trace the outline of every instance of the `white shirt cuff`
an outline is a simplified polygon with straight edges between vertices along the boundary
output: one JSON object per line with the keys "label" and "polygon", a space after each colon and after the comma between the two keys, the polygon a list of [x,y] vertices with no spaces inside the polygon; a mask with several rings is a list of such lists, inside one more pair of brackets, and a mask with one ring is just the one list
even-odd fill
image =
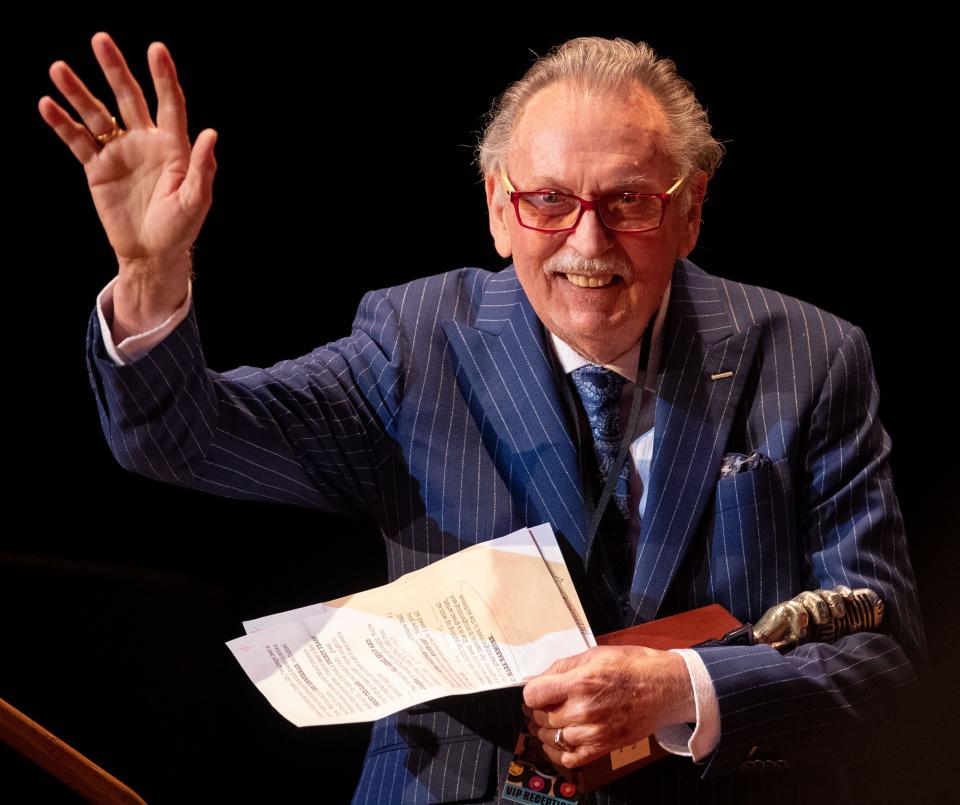
{"label": "white shirt cuff", "polygon": [[696,710],[696,726],[693,730],[686,724],[676,724],[663,727],[655,733],[655,738],[662,748],[674,754],[689,756],[696,762],[704,760],[718,744],[720,736],[720,724],[719,707],[714,686],[703,661],[697,652],[690,649],[671,649],[675,653],[680,654],[684,660],[692,683]]}
{"label": "white shirt cuff", "polygon": [[104,346],[111,359],[118,365],[126,365],[135,361],[147,353],[175,329],[188,313],[192,298],[192,282],[188,280],[188,288],[186,296],[181,306],[162,323],[142,333],[131,335],[115,346],[111,329],[113,321],[113,288],[118,276],[114,276],[111,280],[97,296],[96,305]]}

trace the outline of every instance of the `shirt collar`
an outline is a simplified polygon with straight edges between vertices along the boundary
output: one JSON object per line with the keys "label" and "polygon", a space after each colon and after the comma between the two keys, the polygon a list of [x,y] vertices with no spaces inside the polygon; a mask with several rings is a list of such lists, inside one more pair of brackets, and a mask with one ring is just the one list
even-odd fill
{"label": "shirt collar", "polygon": [[[636,383],[639,356],[642,346],[642,336],[633,346],[603,365],[619,374],[631,382]],[[669,283],[662,294],[659,308],[656,313],[651,335],[650,363],[649,370],[656,373],[658,368],[663,326],[669,301],[671,285]],[[552,332],[548,330],[552,347],[566,375],[583,366],[592,364],[592,361],[582,355]]]}

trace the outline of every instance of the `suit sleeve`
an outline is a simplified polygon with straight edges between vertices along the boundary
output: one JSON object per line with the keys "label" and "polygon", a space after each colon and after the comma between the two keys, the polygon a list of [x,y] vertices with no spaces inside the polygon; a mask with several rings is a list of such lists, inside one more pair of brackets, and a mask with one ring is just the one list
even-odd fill
{"label": "suit sleeve", "polygon": [[885,601],[885,621],[879,632],[854,634],[831,644],[809,643],[783,655],[768,646],[707,648],[698,650],[714,683],[720,711],[720,740],[703,775],[707,777],[734,771],[767,770],[843,762],[845,754],[864,745],[898,689],[915,681],[914,665],[925,656],[924,636],[900,510],[894,491],[889,461],[890,439],[877,418],[878,394],[868,345],[860,328],[847,330],[831,362],[812,415],[803,482],[796,491],[797,527],[808,589],[848,586],[873,588]]}
{"label": "suit sleeve", "polygon": [[132,362],[118,366],[107,353],[96,308],[90,316],[87,334],[87,365],[102,427],[111,452],[123,468],[154,479],[227,497],[292,504],[355,516],[375,514],[382,508],[377,471],[391,456],[395,420],[402,392],[401,339],[398,320],[385,295],[372,291],[363,298],[350,336],[320,347],[309,354],[265,368],[243,366],[221,374],[208,368],[201,347],[195,309],[192,300],[186,317],[157,345]]}

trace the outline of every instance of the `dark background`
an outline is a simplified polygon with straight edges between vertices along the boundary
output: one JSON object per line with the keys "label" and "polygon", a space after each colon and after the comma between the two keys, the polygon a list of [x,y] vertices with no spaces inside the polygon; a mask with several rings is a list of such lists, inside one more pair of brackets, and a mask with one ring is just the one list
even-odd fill
{"label": "dark background", "polygon": [[[170,46],[187,97],[191,138],[210,125],[219,131],[214,204],[196,247],[195,301],[209,367],[266,366],[346,334],[362,292],[467,265],[501,267],[488,232],[482,186],[471,160],[475,135],[493,98],[554,44],[584,33],[647,40],[692,82],[729,154],[711,185],[695,262],[710,272],[799,296],[864,327],[873,351],[883,421],[893,440],[893,466],[927,623],[931,663],[905,725],[914,733],[876,736],[903,752],[892,784],[927,801],[946,787],[943,765],[956,750],[948,693],[952,547],[957,535],[956,439],[942,412],[957,411],[946,325],[955,263],[946,206],[955,202],[942,166],[951,153],[936,141],[948,97],[930,40],[939,22],[874,18],[869,38],[855,22],[753,19],[751,35],[709,19],[517,28],[500,19],[381,18],[323,28],[295,14],[224,17],[214,25],[159,18],[146,24],[94,9],[77,21],[24,13],[7,32],[8,156],[8,314],[7,400],[8,524],[0,545],[0,604],[7,621],[0,649],[0,694],[154,802],[182,802],[325,787],[324,802],[347,801],[360,771],[366,727],[294,728],[270,708],[222,644],[242,632],[240,620],[330,598],[383,582],[385,569],[375,527],[292,507],[220,499],[127,474],[114,462],[102,435],[84,361],[84,334],[96,295],[117,268],[89,196],[82,168],[40,117],[35,104],[45,93],[64,103],[46,73],[51,62],[64,58],[112,110],[116,108],[88,43],[98,29],[112,33],[155,108],[145,53],[156,38]],[[70,801],[70,796],[0,744],[0,785],[18,801]],[[373,191],[405,197],[396,220],[371,232],[351,217],[351,200]]]}

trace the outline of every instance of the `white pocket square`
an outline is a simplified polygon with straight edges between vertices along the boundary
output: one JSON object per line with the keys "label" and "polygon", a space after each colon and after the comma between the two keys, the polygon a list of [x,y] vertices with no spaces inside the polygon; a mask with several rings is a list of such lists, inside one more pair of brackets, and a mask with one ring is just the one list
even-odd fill
{"label": "white pocket square", "polygon": [[756,451],[749,455],[738,453],[729,453],[723,456],[720,468],[720,478],[722,479],[728,476],[737,474],[751,470],[772,461],[766,456]]}

